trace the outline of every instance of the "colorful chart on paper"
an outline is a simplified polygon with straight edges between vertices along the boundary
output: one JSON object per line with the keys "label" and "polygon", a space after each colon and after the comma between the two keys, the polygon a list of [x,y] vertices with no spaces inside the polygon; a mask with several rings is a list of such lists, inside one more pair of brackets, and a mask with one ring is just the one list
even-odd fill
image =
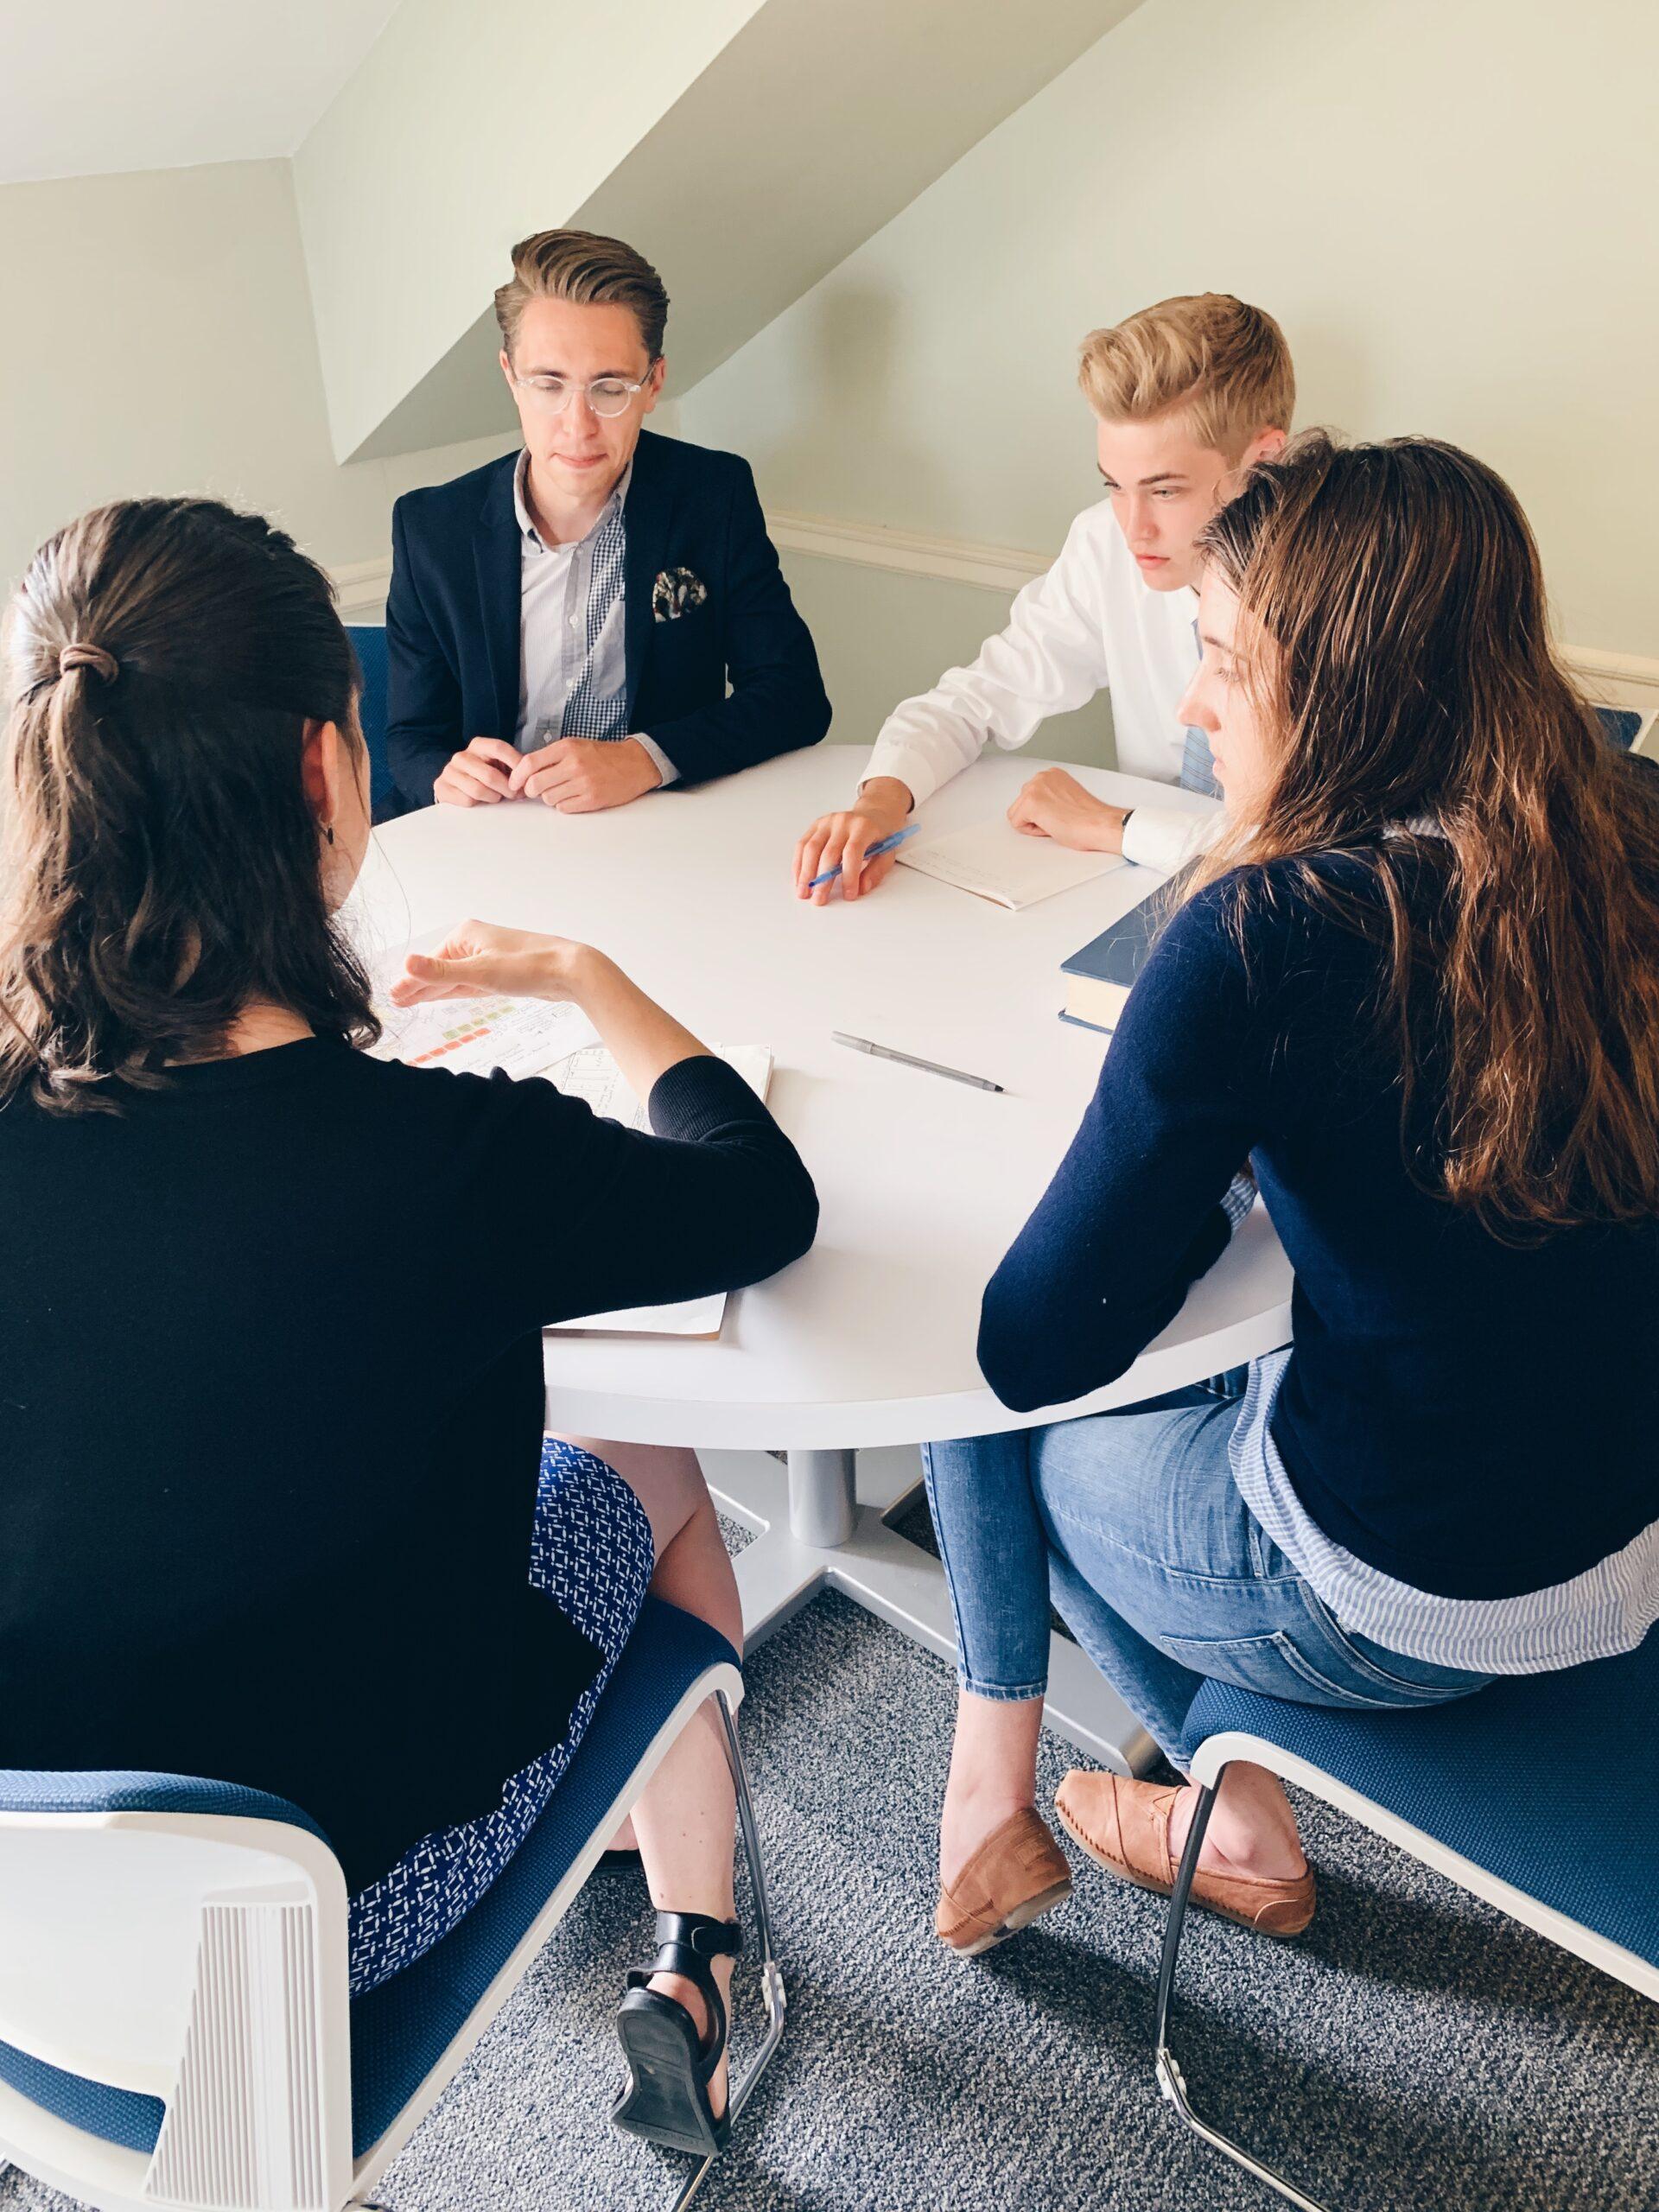
{"label": "colorful chart on paper", "polygon": [[464,1072],[487,1073],[499,1066],[515,1077],[534,1073],[595,1040],[591,1023],[571,1004],[487,995],[475,999],[449,999],[401,1008],[378,998],[376,1006],[385,1027],[375,1056],[420,1066],[441,1066]]}

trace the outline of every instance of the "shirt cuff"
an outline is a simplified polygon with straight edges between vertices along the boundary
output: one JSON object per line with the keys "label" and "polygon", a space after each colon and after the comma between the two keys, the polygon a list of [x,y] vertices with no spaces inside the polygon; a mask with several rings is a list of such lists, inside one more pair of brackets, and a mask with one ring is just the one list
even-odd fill
{"label": "shirt cuff", "polygon": [[1128,861],[1172,874],[1201,852],[1220,835],[1224,818],[1222,809],[1200,814],[1138,804],[1133,808],[1122,832],[1122,852]]}
{"label": "shirt cuff", "polygon": [[912,793],[914,811],[933,795],[941,780],[932,763],[922,753],[906,750],[898,746],[886,747],[879,741],[860,780],[859,788],[877,779],[888,778],[901,781]]}
{"label": "shirt cuff", "polygon": [[1253,1207],[1257,1193],[1257,1189],[1253,1176],[1247,1168],[1236,1174],[1220,1199],[1221,1208],[1227,1219],[1230,1236],[1235,1232]]}
{"label": "shirt cuff", "polygon": [[652,738],[641,733],[632,733],[633,741],[641,747],[658,770],[662,786],[667,786],[679,780],[679,771]]}

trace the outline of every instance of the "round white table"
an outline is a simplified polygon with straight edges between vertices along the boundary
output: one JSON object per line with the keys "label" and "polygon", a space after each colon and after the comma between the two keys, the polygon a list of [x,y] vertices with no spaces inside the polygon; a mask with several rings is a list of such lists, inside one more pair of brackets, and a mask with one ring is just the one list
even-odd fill
{"label": "round white table", "polygon": [[[531,803],[423,810],[379,830],[353,902],[353,933],[372,956],[468,916],[593,941],[705,1040],[770,1046],[776,1061],[770,1104],[816,1177],[823,1211],[814,1250],[771,1281],[733,1296],[719,1341],[556,1333],[545,1338],[549,1427],[600,1437],[695,1446],[720,1501],[760,1535],[737,1560],[750,1635],[763,1633],[830,1583],[948,1655],[951,1625],[937,1566],[886,1525],[918,1473],[920,1441],[1033,1426],[1062,1409],[1016,1415],[992,1397],[974,1358],[981,1291],[1066,1149],[1096,1078],[1104,1039],[1058,1020],[1061,961],[1141,897],[1156,879],[1128,866],[1016,914],[900,867],[870,899],[815,908],[791,895],[793,842],[815,814],[849,801],[868,752],[826,744],[694,790],[665,791],[610,813],[566,817]],[[1290,1268],[1259,1205],[1167,1329],[1119,1381],[1063,1409],[1071,1415],[1138,1401],[1237,1364],[1288,1339]],[[1094,1752],[1138,1765],[1147,1747],[1073,1647],[1057,1643],[1050,1719]],[[999,816],[1040,760],[991,754],[944,788],[923,810],[929,831]],[[997,1081],[1000,1095],[858,1053],[831,1042],[837,1029]],[[1209,801],[1104,771],[1072,771],[1105,798],[1206,810]],[[767,1452],[790,1459],[790,1515],[779,1515],[780,1472]]]}

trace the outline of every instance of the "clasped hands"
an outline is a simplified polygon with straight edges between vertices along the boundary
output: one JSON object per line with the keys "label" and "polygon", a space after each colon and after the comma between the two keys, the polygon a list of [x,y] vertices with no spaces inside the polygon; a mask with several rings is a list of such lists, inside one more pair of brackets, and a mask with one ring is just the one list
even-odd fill
{"label": "clasped hands", "polygon": [[505,799],[528,798],[569,813],[601,810],[623,804],[661,784],[660,771],[643,746],[632,737],[617,741],[563,737],[526,754],[498,738],[479,736],[450,759],[434,785],[434,798],[440,803],[462,806],[494,804]]}

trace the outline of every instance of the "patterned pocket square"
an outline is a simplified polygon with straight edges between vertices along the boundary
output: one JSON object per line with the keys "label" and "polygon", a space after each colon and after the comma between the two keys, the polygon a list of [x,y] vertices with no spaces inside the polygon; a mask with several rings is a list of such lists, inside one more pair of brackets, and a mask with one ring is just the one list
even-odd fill
{"label": "patterned pocket square", "polygon": [[653,619],[658,622],[670,621],[707,601],[707,587],[695,573],[685,567],[662,570],[654,581],[652,600]]}

